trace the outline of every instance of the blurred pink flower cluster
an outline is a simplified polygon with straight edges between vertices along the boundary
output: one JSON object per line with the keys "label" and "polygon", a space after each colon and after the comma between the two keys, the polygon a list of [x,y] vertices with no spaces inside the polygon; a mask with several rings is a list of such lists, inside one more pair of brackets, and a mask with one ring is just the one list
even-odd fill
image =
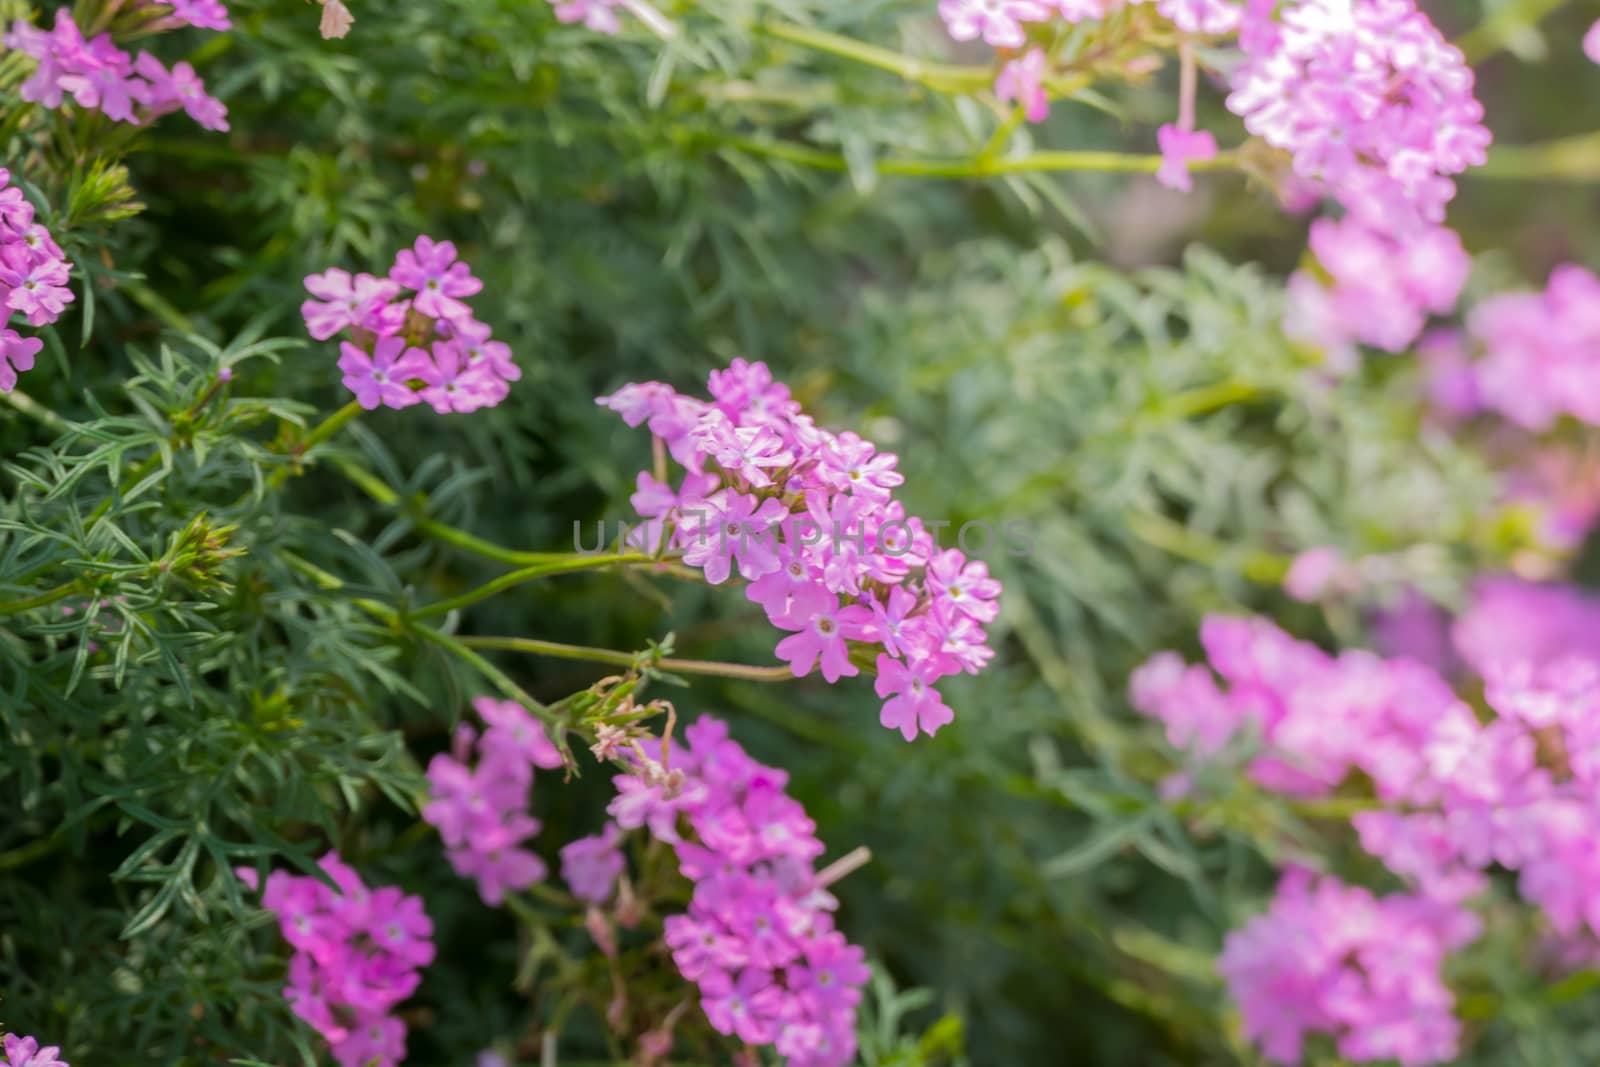
{"label": "blurred pink flower cluster", "polygon": [[[1594,943],[1600,931],[1600,754],[1600,603],[1567,588],[1490,578],[1478,584],[1472,608],[1455,624],[1455,649],[1485,680],[1485,702],[1495,716],[1484,722],[1431,668],[1354,650],[1334,656],[1292,638],[1266,620],[1210,617],[1200,633],[1210,666],[1189,666],[1173,653],[1160,653],[1133,674],[1129,694],[1135,709],[1164,723],[1169,742],[1200,762],[1219,760],[1227,746],[1251,733],[1259,745],[1247,764],[1249,777],[1269,790],[1297,798],[1325,797],[1357,773],[1370,782],[1380,806],[1351,817],[1362,847],[1410,885],[1413,894],[1376,901],[1367,893],[1291,874],[1270,914],[1231,937],[1221,965],[1252,1033],[1272,1059],[1294,1063],[1306,1031],[1333,1033],[1347,1058],[1433,1064],[1453,1057],[1456,1039],[1448,995],[1436,977],[1442,955],[1477,936],[1460,904],[1488,888],[1487,871],[1496,867],[1517,873],[1520,895],[1540,908],[1569,948]],[[1406,975],[1388,975],[1358,947],[1344,941],[1347,920]],[[1397,927],[1384,933],[1390,911]]]}
{"label": "blurred pink flower cluster", "polygon": [[1425,361],[1435,401],[1452,417],[1491,411],[1532,432],[1547,430],[1563,416],[1600,426],[1600,278],[1578,265],[1565,265],[1554,270],[1544,291],[1504,293],[1479,303],[1468,316],[1465,337],[1441,336]]}
{"label": "blurred pink flower cluster", "polygon": [[32,57],[39,64],[19,90],[22,99],[49,108],[60,107],[68,95],[81,108],[97,110],[114,120],[138,124],[181,109],[205,129],[227,131],[226,107],[207,93],[203,82],[187,62],[179,62],[169,70],[154,56],[141,50],[135,59],[115,46],[108,32],[87,41],[67,8],[58,8],[52,30],[37,29],[19,18],[4,37],[4,46]]}
{"label": "blurred pink flower cluster", "polygon": [[7,325],[14,314],[23,317],[30,326],[43,326],[55,321],[74,297],[67,285],[71,266],[46,228],[34,220],[34,209],[19,187],[12,185],[10,171],[0,167],[0,312],[0,392],[10,392],[17,384],[19,372],[30,370],[43,343],[36,337],[23,337]]}
{"label": "blurred pink flower cluster", "polygon": [[683,563],[700,568],[711,585],[725,582],[735,567],[748,582],[747,598],[763,607],[774,627],[791,632],[775,648],[797,678],[819,668],[828,683],[859,674],[850,645],[852,641],[876,653],[876,692],[885,699],[879,721],[907,738],[932,734],[954,718],[933,683],[960,670],[976,674],[992,656],[984,627],[998,616],[1001,587],[984,565],[953,548],[941,551],[930,531],[892,496],[904,479],[895,469],[898,459],[850,431],[835,434],[816,426],[762,362],[737,361],[710,376],[711,402],[680,395],[662,382],[633,383],[598,401],[633,426],[646,425],[687,472],[676,486],[641,471],[631,503],[648,522],[635,533],[638,544],[653,551],[664,543],[683,552]]}
{"label": "blurred pink flower cluster", "polygon": [[[414,992],[420,982],[420,971],[434,960],[433,928],[420,899],[390,887],[369,889],[356,872],[332,852],[318,862],[333,886],[316,877],[272,871],[262,889],[262,906],[277,915],[283,937],[295,950],[288,969],[289,983],[283,992],[294,1013],[325,1037],[342,1067],[392,1067],[404,1059],[407,1027],[392,1010]],[[239,869],[239,878],[255,889],[259,878],[253,869]]]}
{"label": "blurred pink flower cluster", "polygon": [[[643,827],[675,851],[681,873],[695,884],[687,913],[665,919],[665,940],[681,973],[700,988],[700,1004],[714,1030],[754,1045],[772,1046],[792,1067],[840,1067],[854,1060],[856,1007],[868,975],[862,952],[835,929],[831,912],[838,906],[813,867],[824,848],[802,806],[786,793],[787,774],[752,760],[719,720],[703,717],[685,731],[685,740],[666,751],[652,738],[624,754],[638,769],[613,779],[619,793],[608,808],[617,828],[633,830]],[[609,859],[599,877],[584,864],[572,887],[591,900],[608,894],[618,866]],[[610,852],[616,842],[609,826],[599,851]]]}
{"label": "blurred pink flower cluster", "polygon": [[1395,1061],[1407,1067],[1446,1062],[1456,1056],[1461,1028],[1453,1013],[1454,997],[1440,976],[1445,956],[1477,937],[1481,925],[1475,915],[1446,902],[1406,893],[1377,897],[1370,892],[1296,867],[1285,874],[1268,911],[1229,935],[1217,966],[1241,1010],[1246,1036],[1258,1043],[1269,1060],[1283,1064],[1299,1063],[1308,1034],[1331,1035],[1341,1057],[1354,1061]]}
{"label": "blurred pink flower cluster", "polygon": [[321,341],[347,330],[351,339],[340,342],[342,381],[364,409],[403,408],[425,401],[438,413],[467,412],[500,404],[521,374],[506,344],[492,339],[490,327],[474,318],[464,299],[480,292],[483,284],[458,257],[454,243],[419,236],[413,248],[400,250],[387,278],[333,268],[304,280],[312,298],[302,304],[301,313],[311,337]]}
{"label": "blurred pink flower cluster", "polygon": [[[475,880],[485,904],[499,907],[507,892],[522,890],[547,877],[545,862],[521,846],[540,831],[540,823],[527,813],[536,767],[550,769],[563,766],[563,757],[540,724],[519,703],[479,697],[473,706],[487,727],[481,734],[465,723],[458,727],[453,739],[453,752],[434,755],[427,770],[432,800],[422,809],[422,818],[439,831],[449,861],[458,875]],[[477,763],[469,763],[475,741]]]}

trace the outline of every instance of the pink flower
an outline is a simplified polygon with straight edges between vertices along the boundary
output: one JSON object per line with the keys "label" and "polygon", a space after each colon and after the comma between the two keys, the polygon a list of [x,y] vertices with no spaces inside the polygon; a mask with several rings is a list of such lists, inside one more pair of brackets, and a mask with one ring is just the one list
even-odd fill
{"label": "pink flower", "polygon": [[932,532],[893,498],[902,481],[896,458],[853,432],[832,433],[815,425],[764,364],[737,360],[709,377],[710,403],[681,395],[661,382],[633,383],[597,400],[632,426],[648,426],[687,472],[678,484],[641,471],[631,502],[648,523],[629,537],[629,544],[656,549],[669,523],[684,564],[701,569],[708,584],[722,584],[733,576],[734,563],[750,585],[745,596],[762,606],[771,622],[792,635],[779,642],[779,654],[801,675],[820,663],[829,682],[859,673],[849,661],[848,640],[869,642],[894,656],[932,657],[942,672],[979,671],[993,657],[982,625],[997,618],[1000,587],[984,565],[955,550],[941,553]]}
{"label": "pink flower", "polygon": [[390,273],[390,280],[417,292],[413,305],[423,314],[442,319],[457,319],[470,317],[470,310],[459,298],[477,294],[482,289],[482,282],[472,276],[470,269],[464,262],[457,261],[455,246],[449,241],[436,242],[426,236],[418,236],[413,249],[404,249],[399,252]]}
{"label": "pink flower", "polygon": [[34,1037],[19,1037],[14,1034],[6,1034],[3,1040],[3,1048],[7,1059],[8,1067],[70,1067],[67,1063],[57,1058],[60,1051],[59,1047],[51,1046],[40,1048]]}
{"label": "pink flower", "polygon": [[23,338],[11,329],[0,329],[0,392],[10,392],[16,385],[19,373],[33,368],[35,356],[43,346],[39,338]]}
{"label": "pink flower", "polygon": [[305,287],[317,300],[307,300],[300,307],[309,333],[316,340],[325,340],[347,328],[365,326],[375,310],[399,294],[399,284],[364,273],[353,275],[339,268],[332,268],[319,275],[310,275],[304,280]]}
{"label": "pink flower", "polygon": [[228,12],[220,0],[162,0],[173,8],[173,18],[181,22],[191,26],[219,31],[224,31],[232,28]]}
{"label": "pink flower", "polygon": [[170,72],[156,58],[145,52],[140,52],[133,67],[148,83],[134,95],[148,108],[151,117],[181,109],[204,128],[216,131],[228,131],[225,106],[206,93],[204,84],[188,62],[178,62]]}
{"label": "pink flower", "polygon": [[617,880],[626,867],[624,858],[617,847],[621,837],[621,829],[614,823],[608,823],[602,833],[578,839],[564,846],[560,851],[562,876],[575,896],[597,905],[604,904],[611,895]]}
{"label": "pink flower", "polygon": [[354,393],[359,404],[368,411],[383,406],[399,409],[419,402],[419,396],[407,385],[410,381],[427,378],[434,373],[432,363],[425,352],[408,346],[402,337],[386,337],[376,340],[371,356],[349,342],[341,342],[341,357],[337,365],[344,373],[343,384]]}
{"label": "pink flower", "polygon": [[1596,21],[1586,33],[1583,39],[1583,52],[1593,63],[1600,64],[1600,21]]}
{"label": "pink flower", "polygon": [[1240,38],[1247,60],[1233,73],[1228,108],[1242,117],[1249,132],[1292,154],[1295,172],[1335,197],[1350,213],[1388,233],[1401,236],[1425,223],[1439,224],[1455,189],[1451,176],[1484,162],[1491,135],[1482,123],[1483,109],[1472,95],[1473,75],[1458,49],[1449,44],[1411,0],[1291,0],[1277,17],[1252,18]]}
{"label": "pink flower", "polygon": [[954,716],[932,684],[942,674],[933,658],[921,658],[908,664],[881,654],[877,662],[878,675],[875,682],[877,696],[888,698],[881,709],[880,723],[887,728],[898,730],[907,741],[913,741],[921,733],[932,736],[943,726],[954,720]]}
{"label": "pink flower", "polygon": [[[278,916],[283,936],[296,950],[290,961],[284,995],[294,1013],[321,1034],[345,1067],[395,1067],[405,1054],[405,1025],[391,1012],[418,987],[421,969],[433,960],[432,927],[419,899],[387,886],[369,891],[355,871],[330,852],[318,863],[338,887],[335,891],[316,878],[275,871],[267,878],[262,897],[263,906]],[[253,887],[259,882],[255,871],[239,870],[238,877]]]}
{"label": "pink flower", "polygon": [[940,0],[938,10],[952,39],[959,41],[968,41],[980,38],[992,47],[1020,48],[1025,42],[1024,22],[1046,20],[1050,15],[1049,7],[1035,0]]}
{"label": "pink flower", "polygon": [[1347,566],[1343,554],[1336,549],[1328,546],[1319,546],[1300,553],[1292,562],[1283,584],[1285,591],[1290,597],[1303,602],[1313,602],[1319,599],[1347,573]]}
{"label": "pink flower", "polygon": [[4,306],[25,315],[30,325],[38,326],[53,322],[75,297],[66,286],[69,279],[67,263],[56,258],[35,256],[24,245],[8,243],[0,247],[0,288],[8,290]]}
{"label": "pink flower", "polygon": [[777,657],[790,663],[793,674],[798,678],[808,674],[820,660],[822,674],[829,683],[858,674],[859,670],[849,659],[848,640],[859,639],[872,616],[867,609],[857,606],[840,607],[837,596],[823,591],[802,596],[792,603],[788,614],[772,621],[782,629],[798,631],[780,641],[776,648]]}
{"label": "pink flower", "polygon": [[1177,191],[1188,192],[1193,189],[1188,165],[1192,162],[1211,160],[1217,156],[1217,146],[1213,133],[1203,130],[1187,130],[1168,124],[1158,128],[1158,140],[1162,157],[1162,163],[1157,173],[1157,179],[1164,185]]}
{"label": "pink flower", "polygon": [[943,602],[954,610],[979,622],[991,622],[997,617],[999,609],[997,598],[1001,591],[1001,584],[989,576],[987,567],[982,561],[970,560],[958,549],[947,549],[928,563],[927,584],[936,604]]}
{"label": "pink flower", "polygon": [[[772,1046],[795,1067],[843,1067],[855,1058],[853,1035],[861,988],[869,977],[861,952],[833,929],[831,911],[838,903],[817,884],[812,862],[825,851],[802,807],[784,793],[784,773],[751,760],[719,721],[702,718],[684,731],[683,742],[672,745],[672,762],[684,774],[683,791],[670,802],[636,773],[615,777],[620,796],[655,797],[656,812],[631,807],[631,826],[645,825],[676,854],[680,872],[694,883],[687,913],[665,917],[663,939],[682,975],[699,987],[700,1005],[713,1029],[751,1044]],[[659,742],[645,742],[649,758],[659,758]]]}
{"label": "pink flower", "polygon": [[1377,898],[1363,888],[1348,887],[1330,878],[1315,883],[1308,871],[1294,870],[1285,875],[1269,911],[1228,936],[1218,967],[1240,1009],[1246,1036],[1257,1042],[1268,1059],[1285,1065],[1300,1062],[1305,1037],[1316,1032],[1331,1035],[1341,1056],[1356,1061],[1393,1060],[1416,1067],[1455,1059],[1461,1028],[1451,1012],[1455,1001],[1440,973],[1446,955],[1477,936],[1477,917],[1450,904],[1401,894]]}
{"label": "pink flower", "polygon": [[1022,106],[1027,120],[1036,123],[1044,121],[1049,112],[1049,97],[1042,85],[1042,80],[1048,69],[1048,62],[1043,49],[1031,48],[1020,58],[1006,61],[996,78],[994,89],[997,98],[1004,102],[1014,102]]}

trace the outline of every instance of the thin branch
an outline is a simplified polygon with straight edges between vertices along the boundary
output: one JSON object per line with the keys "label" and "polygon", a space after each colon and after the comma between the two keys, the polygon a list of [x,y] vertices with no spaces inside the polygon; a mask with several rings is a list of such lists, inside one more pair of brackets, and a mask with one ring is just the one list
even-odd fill
{"label": "thin branch", "polygon": [[[625,666],[632,666],[638,659],[637,654],[624,651],[560,643],[520,637],[470,636],[459,639],[468,647],[526,652],[531,654]],[[663,657],[654,661],[654,665],[666,670],[687,674],[715,676],[762,682],[780,682],[790,680],[795,676],[787,665],[761,666],[702,660]]]}

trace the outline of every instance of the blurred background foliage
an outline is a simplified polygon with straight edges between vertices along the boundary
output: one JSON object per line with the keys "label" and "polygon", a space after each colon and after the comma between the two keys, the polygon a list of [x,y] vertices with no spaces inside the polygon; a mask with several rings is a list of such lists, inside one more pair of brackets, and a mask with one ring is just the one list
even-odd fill
{"label": "blurred background foliage", "polygon": [[[1365,645],[1365,621],[1289,604],[1276,589],[1294,552],[1328,542],[1356,555],[1424,547],[1416,581],[1448,603],[1468,574],[1529,548],[1483,458],[1420,415],[1414,359],[1380,359],[1334,383],[1278,331],[1282,275],[1299,261],[1306,224],[1241,175],[1203,176],[1189,199],[1133,175],[1020,173],[944,178],[903,174],[903,160],[981,159],[1003,115],[983,98],[798,43],[793,27],[821,29],[921,57],[947,50],[930,2],[667,4],[682,33],[665,42],[631,21],[617,39],[558,24],[543,2],[362,0],[348,39],[320,40],[314,5],[238,0],[233,33],[164,38],[158,47],[190,57],[230,108],[231,134],[210,136],[175,118],[133,134],[127,174],[106,174],[103,125],[4,121],[6,159],[29,158],[87,288],[21,387],[89,435],[1,412],[0,601],[27,596],[38,573],[87,578],[105,599],[100,613],[0,617],[0,955],[0,1020],[26,1022],[81,1063],[299,1062],[313,1050],[279,999],[284,947],[223,873],[235,863],[304,864],[332,843],[369,876],[424,894],[443,951],[411,1002],[413,1064],[461,1064],[548,1021],[549,997],[510,988],[541,944],[524,917],[485,911],[414,821],[418,771],[483,684],[435,649],[401,645],[348,600],[449,597],[498,571],[419,535],[403,512],[376,504],[325,462],[273,492],[278,424],[309,424],[343,403],[331,345],[300,340],[301,278],[330,266],[381,272],[418,232],[454,239],[485,284],[477,313],[511,344],[525,374],[503,406],[465,418],[390,411],[362,417],[338,445],[446,521],[508,546],[563,552],[576,522],[621,518],[649,445],[591,402],[624,381],[657,378],[691,393],[733,356],[767,360],[825,426],[854,429],[900,454],[908,506],[927,518],[1027,523],[1032,553],[987,555],[1008,589],[992,668],[947,686],[956,725],[911,747],[878,726],[868,684],[696,682],[670,694],[682,713],[719,713],[759,758],[786,768],[834,854],[867,844],[874,861],[841,885],[843,927],[883,968],[868,1019],[868,1062],[1013,1064],[1251,1064],[1209,964],[1224,932],[1259,908],[1277,862],[1338,840],[1324,813],[1232,783],[1199,809],[1161,803],[1155,786],[1172,768],[1156,733],[1126,712],[1126,674],[1156,648],[1190,649],[1203,612],[1265,609],[1311,638]],[[1491,128],[1511,146],[1578,137],[1559,158],[1498,150],[1484,177],[1466,177],[1450,219],[1479,258],[1474,292],[1537,283],[1559,261],[1598,262],[1599,75],[1577,50],[1592,4],[1434,3],[1440,25],[1472,36]],[[463,630],[635,649],[673,632],[678,654],[763,664],[776,638],[737,592],[608,574],[522,586],[465,614]],[[1594,1063],[1600,1038],[1586,987],[1541,988],[1506,933],[1466,952],[1457,975],[1475,1063]],[[1046,124],[1011,134],[1040,146],[1148,151],[1175,98],[1170,68],[1057,106]],[[597,827],[608,784],[596,774],[536,792],[544,852]],[[603,666],[504,655],[495,662],[538,697],[558,698],[608,673]],[[197,519],[243,552],[174,570],[155,566]],[[563,1058],[609,1055],[598,1015],[577,1013],[562,1041]],[[1202,119],[1228,145],[1241,135],[1212,92]],[[131,219],[72,212],[82,203],[143,204]],[[328,596],[313,569],[339,575],[349,596]]]}

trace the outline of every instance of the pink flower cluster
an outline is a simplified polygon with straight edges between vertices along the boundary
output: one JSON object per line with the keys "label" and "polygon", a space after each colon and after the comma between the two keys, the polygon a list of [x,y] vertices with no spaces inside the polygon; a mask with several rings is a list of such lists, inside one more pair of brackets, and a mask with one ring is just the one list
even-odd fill
{"label": "pink flower cluster", "polygon": [[6,1034],[3,1040],[3,1047],[8,1067],[69,1067],[68,1063],[58,1058],[60,1050],[58,1046],[48,1046],[41,1048],[34,1037],[20,1037],[14,1034]]}
{"label": "pink flower cluster", "polygon": [[1480,354],[1476,361],[1458,347],[1448,346],[1430,356],[1429,369],[1436,395],[1450,396],[1449,414],[1464,415],[1489,409],[1530,431],[1549,429],[1562,415],[1600,426],[1600,278],[1582,267],[1567,264],[1554,270],[1545,291],[1506,293],[1481,302],[1468,316],[1467,348]]}
{"label": "pink flower cluster", "polygon": [[[1147,0],[940,0],[938,10],[952,39],[963,42],[979,39],[996,48],[1019,48],[1026,42],[1025,24],[1059,19],[1071,23],[1101,19],[1118,10]],[[1238,31],[1244,16],[1244,6],[1235,0],[1153,0],[1156,10],[1186,33],[1217,35]]]}
{"label": "pink flower cluster", "polygon": [[[563,766],[563,757],[541,726],[519,703],[483,697],[474,701],[474,708],[487,727],[481,735],[467,723],[457,728],[452,752],[435,755],[427,770],[432,799],[422,810],[423,819],[438,830],[447,850],[447,858],[458,875],[475,880],[484,903],[499,907],[508,892],[518,891],[544,879],[548,871],[540,858],[521,846],[540,831],[540,822],[527,813],[536,766],[547,769]],[[477,764],[468,763],[475,740]]]}
{"label": "pink flower cluster", "polygon": [[681,872],[695,884],[687,913],[665,920],[665,940],[682,975],[697,984],[706,1016],[714,1029],[754,1045],[772,1045],[791,1067],[841,1067],[855,1059],[855,1010],[868,975],[862,952],[834,928],[831,912],[838,904],[820,883],[812,863],[825,850],[802,806],[786,794],[787,774],[752,760],[719,720],[703,717],[685,731],[685,743],[671,745],[668,770],[658,741],[640,742],[646,756],[636,772],[615,777],[618,794],[607,809],[619,826],[630,831],[645,826],[654,838],[673,846]]}
{"label": "pink flower cluster", "polygon": [[1528,664],[1538,668],[1572,657],[1600,660],[1600,596],[1558,583],[1533,583],[1506,575],[1480,578],[1473,587],[1469,605],[1452,626],[1452,640],[1458,655],[1481,676],[1513,664]]}
{"label": "pink flower cluster", "polygon": [[1445,314],[1453,308],[1470,272],[1471,261],[1454,231],[1441,226],[1423,226],[1401,238],[1352,214],[1338,221],[1320,219],[1312,224],[1309,241],[1320,272],[1298,271],[1288,281],[1285,329],[1289,336],[1324,347],[1334,367],[1348,368],[1356,361],[1356,344],[1365,344],[1393,353],[1404,351],[1421,333],[1430,314]]}
{"label": "pink flower cluster", "polygon": [[481,292],[482,284],[458,258],[454,243],[418,236],[414,248],[401,250],[386,278],[334,268],[304,280],[311,297],[300,309],[310,335],[324,341],[345,330],[351,338],[341,342],[339,364],[345,384],[363,408],[404,408],[425,400],[437,413],[461,413],[498,405],[521,374],[506,343],[491,339],[491,328],[474,318],[464,299]]}
{"label": "pink flower cluster", "polygon": [[688,471],[676,488],[641,471],[631,503],[648,520],[635,539],[654,550],[665,539],[713,585],[726,581],[735,566],[748,583],[747,598],[763,607],[773,625],[790,633],[775,650],[799,678],[819,667],[828,683],[859,674],[850,642],[876,652],[876,693],[886,698],[879,721],[910,739],[935,732],[954,718],[933,684],[941,677],[963,671],[976,674],[992,656],[983,626],[997,618],[1001,588],[982,562],[970,560],[958,549],[940,550],[931,532],[892,497],[903,478],[895,469],[897,458],[848,430],[838,435],[817,427],[763,363],[740,360],[710,376],[711,402],[683,396],[662,383],[631,384],[597,402],[619,413],[630,427],[646,424]]}
{"label": "pink flower cluster", "polygon": [[1409,660],[1387,660],[1364,651],[1347,651],[1336,657],[1289,636],[1266,620],[1212,615],[1203,621],[1200,636],[1211,666],[1187,666],[1176,653],[1159,653],[1132,675],[1129,695],[1135,709],[1164,723],[1169,743],[1201,760],[1214,758],[1229,744],[1254,732],[1261,749],[1249,762],[1248,775],[1265,788],[1295,797],[1326,796],[1352,772],[1365,772],[1384,801],[1409,797],[1426,770],[1424,753],[1429,744],[1471,727],[1472,713],[1433,670]]}
{"label": "pink flower cluster", "polygon": [[1519,663],[1491,668],[1486,675],[1486,701],[1499,716],[1483,726],[1472,719],[1425,749],[1426,774],[1406,798],[1410,811],[1366,811],[1353,818],[1364,848],[1430,896],[1452,901],[1477,891],[1486,883],[1480,873],[1493,865],[1518,872],[1520,893],[1542,909],[1558,934],[1568,939],[1600,935],[1600,858],[1593,845],[1600,836],[1600,660],[1565,659],[1541,668]]}
{"label": "pink flower cluster", "polygon": [[1454,1060],[1461,1030],[1453,1014],[1454,997],[1441,978],[1441,964],[1450,952],[1474,939],[1479,931],[1478,917],[1446,902],[1402,893],[1381,897],[1330,878],[1317,879],[1305,869],[1291,869],[1283,877],[1269,910],[1228,936],[1218,967],[1241,1010],[1246,1036],[1259,1043],[1269,1060],[1285,1064],[1298,1063],[1308,1034],[1327,1034],[1335,1040],[1340,1057],[1354,1061],[1392,1060],[1411,1067]]}
{"label": "pink flower cluster", "polygon": [[67,287],[70,265],[46,228],[34,221],[34,208],[20,189],[10,184],[10,172],[0,167],[0,312],[0,392],[10,392],[16,385],[19,373],[31,369],[42,342],[37,338],[23,337],[6,325],[14,313],[22,316],[35,328],[55,321],[74,296]]}
{"label": "pink flower cluster", "polygon": [[[1172,653],[1159,654],[1137,672],[1129,685],[1134,707],[1164,722],[1170,742],[1202,759],[1213,758],[1242,730],[1254,729],[1262,745],[1249,764],[1249,776],[1268,789],[1296,797],[1326,796],[1352,773],[1365,774],[1384,807],[1357,813],[1351,820],[1363,848],[1415,888],[1415,895],[1375,902],[1361,891],[1328,890],[1329,900],[1296,881],[1284,907],[1231,939],[1222,963],[1252,1033],[1275,1060],[1294,1061],[1305,1031],[1333,1032],[1346,1057],[1432,1064],[1454,1056],[1455,1032],[1437,972],[1442,953],[1476,936],[1458,905],[1487,888],[1490,867],[1517,872],[1520,894],[1543,911],[1555,932],[1569,944],[1594,944],[1600,928],[1600,685],[1600,605],[1565,589],[1497,580],[1479,591],[1479,620],[1470,614],[1457,625],[1457,646],[1485,678],[1485,701],[1496,716],[1484,722],[1429,668],[1352,651],[1335,657],[1289,637],[1264,620],[1209,618],[1200,633],[1212,668],[1229,686],[1224,691],[1205,667],[1188,667]],[[1410,977],[1388,976],[1336,935],[1327,957],[1318,954],[1346,908],[1354,908],[1380,954],[1405,968]],[[1373,908],[1392,906],[1427,940],[1414,943],[1376,927]],[[1354,950],[1361,968],[1353,975],[1329,963],[1347,959]],[[1420,916],[1439,909],[1440,927]],[[1358,1014],[1326,1013],[1333,1003]]]}
{"label": "pink flower cluster", "polygon": [[1490,137],[1473,91],[1474,76],[1458,49],[1448,43],[1412,0],[1288,0],[1277,17],[1253,17],[1240,39],[1247,58],[1234,74],[1228,108],[1243,119],[1248,131],[1292,155],[1295,173],[1333,196],[1350,212],[1386,231],[1407,235],[1421,222],[1439,224],[1455,191],[1451,176],[1484,162]]}
{"label": "pink flower cluster", "polygon": [[[1103,17],[1130,4],[1130,0],[940,0],[938,10],[952,39],[963,42],[980,39],[996,48],[1021,49],[1028,44],[1026,25],[1059,18],[1070,24]],[[1008,60],[1002,67],[993,88],[1000,101],[1014,101],[1024,107],[1027,120],[1040,123],[1048,115],[1049,101],[1043,83],[1049,64],[1045,50],[1033,46],[1020,57]],[[1235,0],[1154,0],[1157,11],[1186,33],[1214,35],[1232,33],[1240,27],[1245,10]],[[1217,149],[1211,134],[1184,129],[1182,138],[1163,132],[1161,148],[1169,163],[1162,171],[1164,183],[1187,190],[1187,161],[1214,158]]]}
{"label": "pink flower cluster", "polygon": [[[405,1057],[406,1025],[391,1011],[418,988],[421,970],[434,959],[433,928],[420,899],[390,887],[368,889],[355,871],[332,852],[318,862],[336,888],[318,878],[273,871],[262,890],[262,905],[277,916],[284,939],[295,949],[288,971],[289,983],[283,992],[293,1011],[327,1040],[342,1067],[392,1067]],[[237,875],[254,889],[258,880],[255,870],[239,869]]]}
{"label": "pink flower cluster", "polygon": [[5,46],[33,57],[39,65],[20,88],[21,99],[57,109],[69,95],[79,107],[101,111],[111,119],[139,125],[159,116],[182,109],[203,128],[227,131],[226,107],[207,94],[202,81],[187,62],[178,62],[170,71],[151,54],[142,51],[134,59],[114,45],[108,32],[86,41],[67,8],[57,8],[54,28],[46,32],[18,19],[4,38]]}

